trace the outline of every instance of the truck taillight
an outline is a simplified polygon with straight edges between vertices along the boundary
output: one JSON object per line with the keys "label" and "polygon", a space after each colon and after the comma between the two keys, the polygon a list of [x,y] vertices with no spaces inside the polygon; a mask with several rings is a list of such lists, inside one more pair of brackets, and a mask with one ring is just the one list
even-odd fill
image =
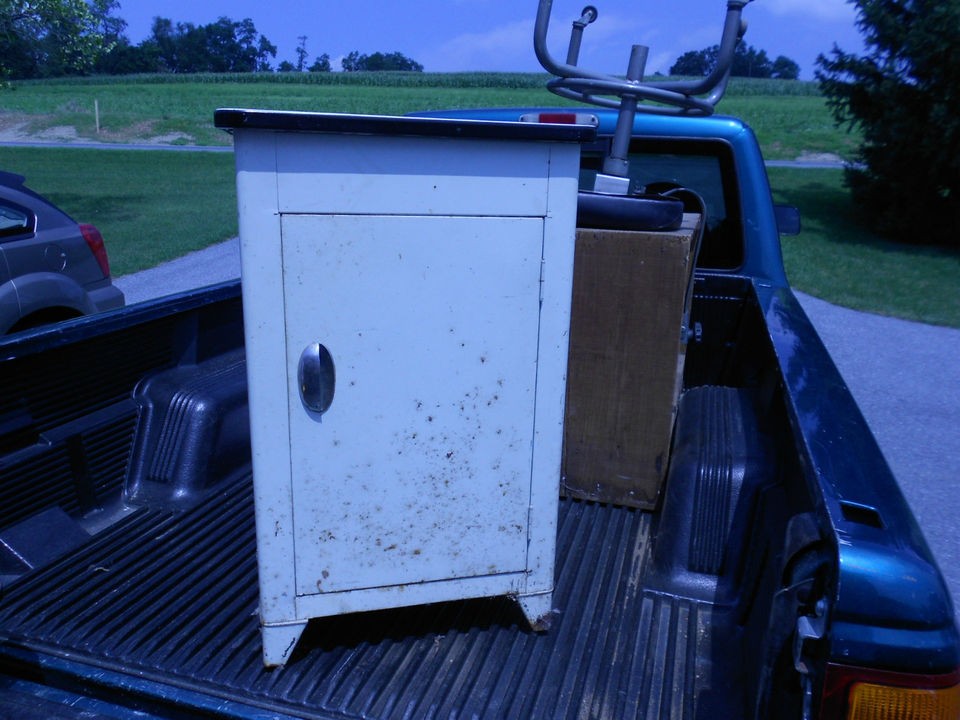
{"label": "truck taillight", "polygon": [[830,664],[826,672],[820,718],[826,720],[960,720],[960,669],[944,675],[917,675]]}
{"label": "truck taillight", "polygon": [[98,229],[94,226],[89,224],[80,224],[79,227],[82,235],[87,244],[97,261],[105,277],[110,277],[110,270],[108,257],[102,236]]}

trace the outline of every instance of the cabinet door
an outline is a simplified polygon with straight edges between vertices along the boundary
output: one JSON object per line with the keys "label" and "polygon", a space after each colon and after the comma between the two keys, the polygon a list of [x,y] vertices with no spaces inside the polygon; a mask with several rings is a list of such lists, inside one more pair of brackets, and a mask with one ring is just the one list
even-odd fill
{"label": "cabinet door", "polygon": [[[542,218],[508,218],[316,215],[284,215],[281,222],[289,396],[297,594],[303,595],[516,572],[525,570],[536,386],[543,227]],[[336,378],[333,402],[321,417],[302,404],[296,372],[302,350],[315,341],[323,344],[334,361]]]}

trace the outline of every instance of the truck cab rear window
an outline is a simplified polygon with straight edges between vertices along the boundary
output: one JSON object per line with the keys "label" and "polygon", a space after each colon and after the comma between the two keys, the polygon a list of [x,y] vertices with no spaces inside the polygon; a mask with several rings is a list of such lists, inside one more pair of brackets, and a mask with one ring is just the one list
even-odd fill
{"label": "truck cab rear window", "polygon": [[[649,188],[656,190],[671,186],[681,186],[694,191],[702,197],[707,209],[707,229],[698,262],[700,268],[729,270],[741,267],[743,260],[743,236],[732,160],[728,147],[721,143],[690,140],[636,140],[631,144],[630,155],[631,191],[642,192]],[[584,149],[581,162],[580,188],[588,190],[593,189],[595,176],[601,168],[607,149],[601,143]]]}

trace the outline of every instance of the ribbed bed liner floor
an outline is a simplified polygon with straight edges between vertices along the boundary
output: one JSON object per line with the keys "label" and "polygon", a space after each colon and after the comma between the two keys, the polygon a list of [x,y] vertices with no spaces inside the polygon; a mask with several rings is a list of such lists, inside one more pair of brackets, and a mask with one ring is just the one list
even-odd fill
{"label": "ribbed bed liner floor", "polygon": [[235,488],[182,515],[138,510],[71,556],[6,588],[0,606],[0,653],[20,666],[56,663],[61,674],[97,667],[102,683],[126,686],[125,693],[148,693],[152,680],[179,688],[182,703],[200,693],[277,713],[322,718],[579,718],[731,717],[740,714],[731,703],[729,680],[718,676],[735,672],[735,649],[719,639],[716,613],[706,604],[643,591],[639,581],[649,556],[650,514],[570,500],[561,501],[555,619],[549,633],[529,632],[519,611],[509,599],[466,601],[315,620],[309,626],[292,661],[284,669],[264,670],[260,655],[252,494],[248,477]]}

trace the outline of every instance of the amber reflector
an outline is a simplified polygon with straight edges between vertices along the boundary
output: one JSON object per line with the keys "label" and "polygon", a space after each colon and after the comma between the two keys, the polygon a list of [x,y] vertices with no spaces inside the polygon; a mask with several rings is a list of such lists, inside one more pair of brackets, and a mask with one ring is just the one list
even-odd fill
{"label": "amber reflector", "polygon": [[851,690],[848,719],[854,720],[960,720],[960,685],[939,689],[923,689],[903,688],[867,683],[856,683]]}

